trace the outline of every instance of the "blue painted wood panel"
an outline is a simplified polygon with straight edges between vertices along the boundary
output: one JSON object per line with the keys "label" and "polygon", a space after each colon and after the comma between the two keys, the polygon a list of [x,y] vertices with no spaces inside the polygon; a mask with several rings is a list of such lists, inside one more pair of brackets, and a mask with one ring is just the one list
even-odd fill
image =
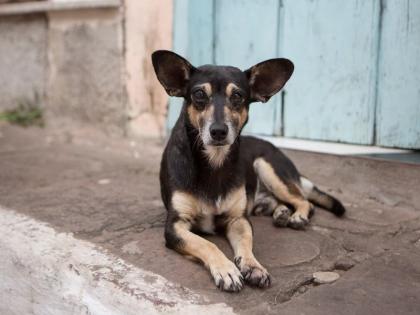
{"label": "blue painted wood panel", "polygon": [[[240,0],[215,0],[215,62],[219,65],[232,65],[244,70],[261,61],[278,56],[278,47],[277,43],[278,35],[278,26],[279,0],[256,0],[252,1]],[[257,103],[251,104],[250,115],[249,121],[244,132],[271,135],[280,127],[275,124],[279,121],[278,116],[280,112],[280,96],[272,98],[268,103]]]}
{"label": "blue painted wood panel", "polygon": [[382,19],[381,40],[379,59],[378,102],[377,123],[377,140],[379,145],[420,149],[420,1],[414,0],[386,0],[384,6]]}
{"label": "blue painted wood panel", "polygon": [[284,108],[285,136],[290,137],[368,144],[373,143],[373,132],[376,72],[376,59],[378,39],[379,11],[379,1],[366,1],[352,0],[340,1],[318,0],[283,0],[280,48],[281,53],[295,62],[295,73],[288,85]]}
{"label": "blue painted wood panel", "polygon": [[[187,58],[193,65],[198,66],[205,64],[212,64],[214,59],[213,52],[213,32],[214,28],[213,9],[214,5],[212,0],[201,1],[189,0],[174,0],[174,10],[173,51]],[[169,102],[167,126],[170,130],[177,120],[183,102],[182,98],[171,97]]]}
{"label": "blue painted wood panel", "polygon": [[[283,99],[279,94],[266,104],[251,104],[250,121],[245,131],[249,133],[275,135],[300,138],[420,149],[420,0],[346,0],[341,1],[319,0],[175,0],[174,23],[174,51],[186,57],[196,66],[208,63],[232,65],[245,69],[260,61],[275,57],[287,57],[295,63],[295,73],[285,88]],[[171,98],[167,127],[172,127],[177,118],[182,103],[181,99]]]}

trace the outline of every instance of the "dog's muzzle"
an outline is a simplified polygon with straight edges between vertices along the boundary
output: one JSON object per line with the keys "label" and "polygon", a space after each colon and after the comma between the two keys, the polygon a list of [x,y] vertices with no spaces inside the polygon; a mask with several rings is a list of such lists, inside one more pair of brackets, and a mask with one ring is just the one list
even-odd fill
{"label": "dog's muzzle", "polygon": [[230,145],[234,142],[236,133],[232,126],[230,122],[216,122],[208,122],[204,127],[201,134],[204,145],[211,146],[223,146]]}
{"label": "dog's muzzle", "polygon": [[229,130],[228,126],[224,123],[220,123],[214,122],[216,123],[211,124],[209,128],[211,138],[215,144],[216,145],[226,145],[225,141],[228,135],[229,131]]}

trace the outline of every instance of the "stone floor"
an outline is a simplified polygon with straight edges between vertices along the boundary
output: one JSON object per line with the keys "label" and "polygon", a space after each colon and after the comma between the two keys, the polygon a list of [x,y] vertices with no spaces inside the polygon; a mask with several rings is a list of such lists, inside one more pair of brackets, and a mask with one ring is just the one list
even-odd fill
{"label": "stone floor", "polygon": [[[73,233],[75,237],[92,243],[131,264],[145,269],[192,290],[212,302],[225,303],[239,314],[419,314],[420,302],[420,166],[394,162],[379,161],[356,157],[343,157],[289,150],[285,151],[303,173],[324,189],[339,197],[348,209],[346,217],[339,219],[322,210],[318,209],[306,231],[297,231],[286,228],[275,228],[268,217],[252,217],[255,234],[255,254],[273,277],[273,286],[265,291],[248,287],[236,295],[218,291],[203,267],[182,257],[164,247],[163,228],[165,212],[159,197],[158,171],[162,144],[154,141],[132,141],[120,139],[110,139],[87,130],[80,130],[69,135],[37,129],[23,129],[0,124],[0,205],[47,223],[59,232]],[[315,285],[311,276],[318,271],[335,271],[341,277],[332,284]],[[211,236],[212,240],[231,258],[232,253],[226,241],[221,237]]]}

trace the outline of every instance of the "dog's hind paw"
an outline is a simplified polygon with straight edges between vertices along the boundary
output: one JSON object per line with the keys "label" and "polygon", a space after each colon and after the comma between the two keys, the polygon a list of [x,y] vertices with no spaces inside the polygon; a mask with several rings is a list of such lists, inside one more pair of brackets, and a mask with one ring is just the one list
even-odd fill
{"label": "dog's hind paw", "polygon": [[288,221],[288,226],[294,229],[302,229],[309,223],[309,219],[296,212],[290,217],[289,223]]}
{"label": "dog's hind paw", "polygon": [[273,222],[275,226],[280,227],[285,227],[288,225],[292,212],[288,207],[284,205],[279,205],[275,210],[273,214]]}
{"label": "dog's hind paw", "polygon": [[240,271],[238,269],[230,260],[226,259],[227,260],[222,263],[210,266],[210,271],[213,277],[215,283],[217,287],[221,290],[231,292],[239,292],[243,287],[243,278]]}
{"label": "dog's hind paw", "polygon": [[267,270],[258,263],[255,259],[248,261],[241,257],[237,257],[233,260],[240,270],[242,275],[247,283],[253,286],[256,286],[260,288],[268,288],[271,284],[271,277]]}

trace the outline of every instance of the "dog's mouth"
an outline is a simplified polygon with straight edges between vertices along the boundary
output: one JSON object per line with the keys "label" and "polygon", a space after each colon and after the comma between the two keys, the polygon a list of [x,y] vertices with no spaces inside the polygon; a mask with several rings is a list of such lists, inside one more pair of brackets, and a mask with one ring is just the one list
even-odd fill
{"label": "dog's mouth", "polygon": [[208,144],[206,145],[208,146],[221,147],[230,145],[227,141],[223,140],[225,141],[213,141],[215,140],[212,141]]}

